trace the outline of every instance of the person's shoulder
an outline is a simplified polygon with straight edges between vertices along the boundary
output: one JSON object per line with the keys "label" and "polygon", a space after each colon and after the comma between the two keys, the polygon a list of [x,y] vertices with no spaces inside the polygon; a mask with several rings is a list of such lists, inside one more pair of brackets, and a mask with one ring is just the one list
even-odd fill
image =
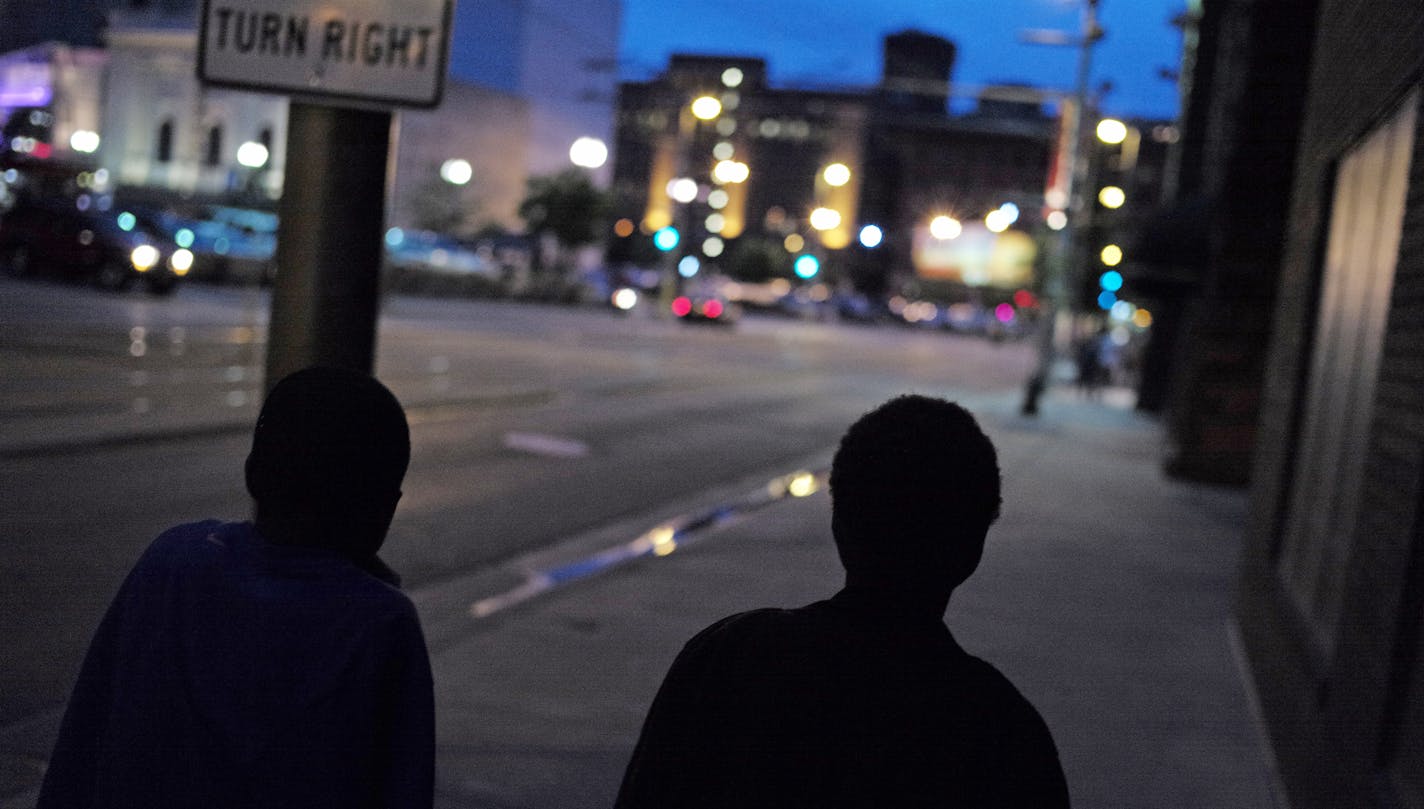
{"label": "person's shoulder", "polygon": [[767,607],[735,613],[713,623],[692,637],[684,646],[684,655],[720,653],[730,649],[768,643],[795,633],[797,626],[804,622],[804,608],[794,609]]}
{"label": "person's shoulder", "polygon": [[212,550],[214,546],[226,547],[232,530],[242,524],[225,522],[215,519],[209,519],[173,526],[162,532],[151,542],[139,562],[140,566],[170,565],[183,563]]}

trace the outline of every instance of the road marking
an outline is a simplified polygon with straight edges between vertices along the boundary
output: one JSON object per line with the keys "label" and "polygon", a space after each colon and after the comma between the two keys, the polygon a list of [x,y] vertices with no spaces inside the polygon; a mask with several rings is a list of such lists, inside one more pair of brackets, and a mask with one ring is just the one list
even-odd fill
{"label": "road marking", "polygon": [[666,556],[698,539],[699,535],[782,499],[808,496],[824,488],[829,470],[814,472],[799,470],[775,478],[747,495],[719,504],[703,511],[676,517],[659,524],[630,541],[615,545],[582,558],[542,569],[527,570],[524,582],[509,590],[474,602],[467,610],[471,619],[480,620],[577,581],[597,575],[615,567],[646,556]]}
{"label": "road marking", "polygon": [[505,434],[503,440],[503,447],[538,455],[561,458],[580,458],[589,454],[589,448],[587,444],[577,440],[555,436],[533,433],[510,432]]}

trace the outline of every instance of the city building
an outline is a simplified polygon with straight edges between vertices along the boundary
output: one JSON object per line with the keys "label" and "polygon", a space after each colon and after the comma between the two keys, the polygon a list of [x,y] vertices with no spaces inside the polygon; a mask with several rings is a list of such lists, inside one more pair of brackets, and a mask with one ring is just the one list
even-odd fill
{"label": "city building", "polygon": [[[674,55],[664,73],[650,81],[625,83],[620,88],[613,187],[619,222],[609,254],[612,261],[648,261],[653,254],[645,246],[657,230],[672,224],[683,238],[676,249],[737,275],[765,274],[768,254],[784,274],[805,254],[824,264],[831,279],[847,281],[875,297],[911,280],[950,294],[973,287],[1016,288],[1031,283],[1035,246],[1023,230],[1041,221],[1046,177],[1055,141],[1056,121],[1043,111],[1044,97],[1029,88],[989,88],[971,114],[950,115],[955,47],[945,39],[917,32],[904,32],[886,38],[883,80],[879,86],[836,91],[769,86],[765,61],[746,57]],[[1018,228],[1000,233],[976,224],[978,219],[1009,204],[1024,219]],[[935,218],[955,219],[954,233],[930,233]]]}
{"label": "city building", "polygon": [[[529,176],[554,172],[570,165],[569,148],[579,137],[610,141],[620,5],[617,0],[590,3],[556,2],[535,7],[520,3],[456,4],[445,102],[431,110],[397,110],[394,157],[397,168],[389,196],[389,222],[404,228],[440,220],[461,234],[491,227],[515,232],[523,228],[517,212]],[[44,108],[64,106],[87,111],[57,118],[62,129],[72,129],[70,118],[88,120],[99,140],[90,160],[106,171],[111,185],[131,191],[271,205],[280,194],[286,162],[287,97],[202,86],[196,79],[198,0],[77,0],[56,5],[56,18],[84,20],[82,25],[29,24],[13,30],[10,40],[30,47],[0,56],[0,88],[44,76],[54,87]],[[53,84],[47,76],[61,77],[61,67],[90,52],[86,64],[98,64],[101,75],[88,83]],[[41,15],[32,3],[10,0],[0,8],[0,20]],[[59,153],[67,152],[67,141],[50,144]],[[101,41],[103,50],[79,47]],[[58,43],[33,45],[36,37]]]}
{"label": "city building", "polygon": [[[1251,145],[1291,189],[1280,229],[1270,218],[1217,222],[1215,239],[1231,240],[1233,231],[1254,230],[1259,244],[1247,259],[1279,258],[1265,280],[1230,273],[1215,281],[1221,302],[1240,284],[1232,343],[1264,342],[1250,480],[1250,512],[1236,603],[1239,631],[1290,805],[1302,809],[1424,806],[1424,317],[1424,146],[1420,75],[1424,75],[1424,5],[1388,0],[1240,1],[1206,3],[1225,14],[1220,53],[1246,42],[1261,64],[1278,57],[1282,38],[1305,38],[1299,133],[1261,131]],[[1257,110],[1291,104],[1292,75],[1249,83],[1250,72],[1239,110]],[[1198,345],[1197,351],[1217,352],[1222,340]],[[1262,310],[1261,287],[1275,296]]]}

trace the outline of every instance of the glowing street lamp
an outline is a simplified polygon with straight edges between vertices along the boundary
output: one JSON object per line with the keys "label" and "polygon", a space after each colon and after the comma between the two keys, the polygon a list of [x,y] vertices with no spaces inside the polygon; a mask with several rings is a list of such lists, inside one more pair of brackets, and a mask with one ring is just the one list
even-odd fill
{"label": "glowing street lamp", "polygon": [[592,169],[600,168],[606,163],[608,156],[608,147],[601,139],[585,136],[575,140],[569,149],[569,156],[572,163],[577,166]]}
{"label": "glowing street lamp", "polygon": [[236,157],[239,164],[247,168],[257,169],[263,167],[269,159],[269,151],[265,145],[255,141],[248,141],[241,144],[237,151]]}
{"label": "glowing street lamp", "polygon": [[1096,128],[1096,134],[1099,140],[1105,144],[1114,145],[1123,143],[1128,134],[1127,126],[1120,120],[1112,118],[1106,118],[1099,121]]}
{"label": "glowing street lamp", "polygon": [[691,111],[696,118],[703,121],[710,121],[716,118],[722,112],[722,104],[718,99],[712,96],[701,96],[693,101],[691,105]]}
{"label": "glowing street lamp", "polygon": [[841,187],[847,184],[851,177],[851,170],[844,163],[833,163],[825,167],[822,173],[822,177],[829,186],[836,187]]}
{"label": "glowing street lamp", "polygon": [[471,164],[465,160],[457,158],[444,161],[439,172],[442,179],[454,185],[464,185],[470,182],[473,172]]}
{"label": "glowing street lamp", "polygon": [[833,229],[839,226],[842,220],[840,213],[831,208],[821,207],[812,211],[809,217],[809,222],[813,228],[819,231],[824,231]]}
{"label": "glowing street lamp", "polygon": [[957,238],[962,232],[962,225],[958,220],[945,215],[940,215],[930,221],[930,232],[933,237],[940,240],[951,240]]}

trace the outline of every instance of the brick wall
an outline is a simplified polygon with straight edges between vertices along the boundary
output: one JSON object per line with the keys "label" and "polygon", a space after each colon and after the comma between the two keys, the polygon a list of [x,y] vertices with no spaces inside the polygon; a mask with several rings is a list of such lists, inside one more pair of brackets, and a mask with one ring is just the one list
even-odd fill
{"label": "brick wall", "polygon": [[1340,159],[1397,108],[1424,73],[1424,5],[1406,0],[1321,0],[1310,88],[1297,161],[1252,477],[1252,507],[1238,595],[1240,626],[1293,808],[1386,806],[1390,756],[1418,762],[1420,751],[1390,752],[1387,743],[1399,705],[1424,697],[1424,660],[1417,658],[1418,619],[1400,608],[1407,594],[1420,588],[1418,565],[1409,565],[1419,539],[1421,462],[1424,457],[1424,139],[1416,132],[1402,237],[1387,318],[1367,446],[1354,448],[1365,454],[1360,516],[1350,535],[1348,564],[1338,574],[1341,601],[1339,627],[1331,643],[1321,644],[1286,593],[1275,564],[1298,455],[1306,378],[1311,358],[1333,179]]}

